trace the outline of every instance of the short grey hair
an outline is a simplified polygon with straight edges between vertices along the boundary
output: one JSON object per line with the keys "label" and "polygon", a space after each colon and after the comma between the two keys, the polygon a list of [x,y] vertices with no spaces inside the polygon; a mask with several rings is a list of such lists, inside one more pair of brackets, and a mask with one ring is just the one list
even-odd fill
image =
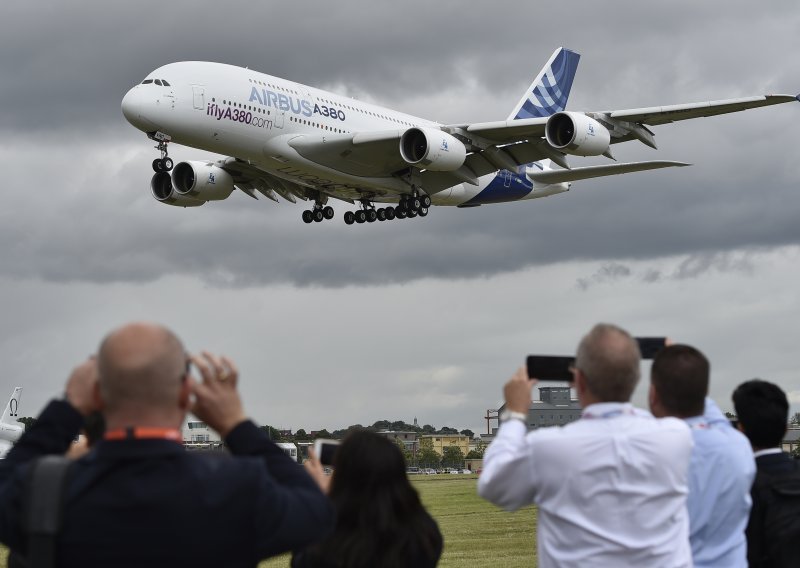
{"label": "short grey hair", "polygon": [[585,378],[587,388],[592,395],[603,402],[628,402],[640,378],[640,364],[641,356],[638,344],[628,332],[615,325],[601,323],[594,326],[590,332],[582,338],[577,350],[575,367],[580,370]]}

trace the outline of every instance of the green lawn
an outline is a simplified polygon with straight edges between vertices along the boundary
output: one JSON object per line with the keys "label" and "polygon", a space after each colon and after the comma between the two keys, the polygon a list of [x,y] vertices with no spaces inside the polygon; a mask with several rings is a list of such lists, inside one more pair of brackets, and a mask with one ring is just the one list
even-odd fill
{"label": "green lawn", "polygon": [[[531,507],[512,513],[508,513],[481,499],[476,492],[477,476],[444,474],[432,476],[412,476],[413,484],[419,492],[425,506],[438,523],[444,538],[444,552],[438,566],[444,568],[504,566],[504,568],[535,567],[535,525],[536,517],[535,508]],[[289,568],[289,555],[262,562],[258,568]]]}
{"label": "green lawn", "polygon": [[[439,566],[443,568],[501,566],[508,568],[535,566],[535,509],[530,507],[514,513],[507,513],[479,498],[476,492],[476,476],[443,474],[434,476],[414,476],[412,480],[428,510],[437,521],[444,538],[445,547]],[[261,563],[258,568],[289,568],[289,556],[285,555]],[[0,566],[6,567],[7,551],[0,545]]]}

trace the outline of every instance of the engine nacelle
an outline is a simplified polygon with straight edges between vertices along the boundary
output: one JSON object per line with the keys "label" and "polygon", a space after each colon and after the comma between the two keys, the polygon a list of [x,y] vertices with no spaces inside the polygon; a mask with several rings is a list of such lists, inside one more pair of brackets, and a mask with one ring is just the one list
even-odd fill
{"label": "engine nacelle", "polygon": [[462,166],[466,157],[466,148],[464,144],[449,134],[439,130],[427,128],[418,128],[414,127],[404,131],[400,141],[400,152],[403,159],[409,164],[417,168],[435,171],[454,171]]}
{"label": "engine nacelle", "polygon": [[176,165],[172,173],[172,183],[175,193],[201,201],[222,200],[230,196],[235,187],[232,177],[224,170],[214,165],[204,162],[194,161],[192,162],[181,162]]}
{"label": "engine nacelle", "polygon": [[158,172],[151,178],[151,192],[155,199],[162,203],[184,207],[190,207],[203,205],[205,201],[195,199],[185,195],[181,195],[176,192],[173,186],[170,174],[166,172]]}
{"label": "engine nacelle", "polygon": [[546,124],[546,140],[554,148],[571,155],[588,156],[595,156],[600,155],[607,151],[610,145],[610,133],[602,124],[584,114],[568,112],[559,112],[551,115]]}

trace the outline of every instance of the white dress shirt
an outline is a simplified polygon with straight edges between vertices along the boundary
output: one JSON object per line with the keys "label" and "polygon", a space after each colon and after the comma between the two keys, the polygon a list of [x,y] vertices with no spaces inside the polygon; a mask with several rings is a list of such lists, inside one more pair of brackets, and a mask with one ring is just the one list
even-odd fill
{"label": "white dress shirt", "polygon": [[519,419],[503,423],[484,457],[483,469],[478,482],[478,492],[483,497],[509,511],[531,504],[538,505],[538,555],[540,568],[599,567],[692,567],[686,502],[687,474],[692,446],[691,430],[682,420],[671,418],[658,419],[628,403],[599,403],[585,408],[581,419],[562,427],[551,427],[529,432]]}

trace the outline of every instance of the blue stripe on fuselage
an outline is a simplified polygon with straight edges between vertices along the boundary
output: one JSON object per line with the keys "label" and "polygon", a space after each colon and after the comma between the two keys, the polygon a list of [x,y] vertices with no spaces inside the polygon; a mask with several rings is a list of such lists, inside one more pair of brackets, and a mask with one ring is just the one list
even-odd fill
{"label": "blue stripe on fuselage", "polygon": [[533,183],[523,174],[501,169],[487,186],[477,195],[462,205],[475,205],[505,202],[518,200],[523,198],[529,194],[533,189]]}

